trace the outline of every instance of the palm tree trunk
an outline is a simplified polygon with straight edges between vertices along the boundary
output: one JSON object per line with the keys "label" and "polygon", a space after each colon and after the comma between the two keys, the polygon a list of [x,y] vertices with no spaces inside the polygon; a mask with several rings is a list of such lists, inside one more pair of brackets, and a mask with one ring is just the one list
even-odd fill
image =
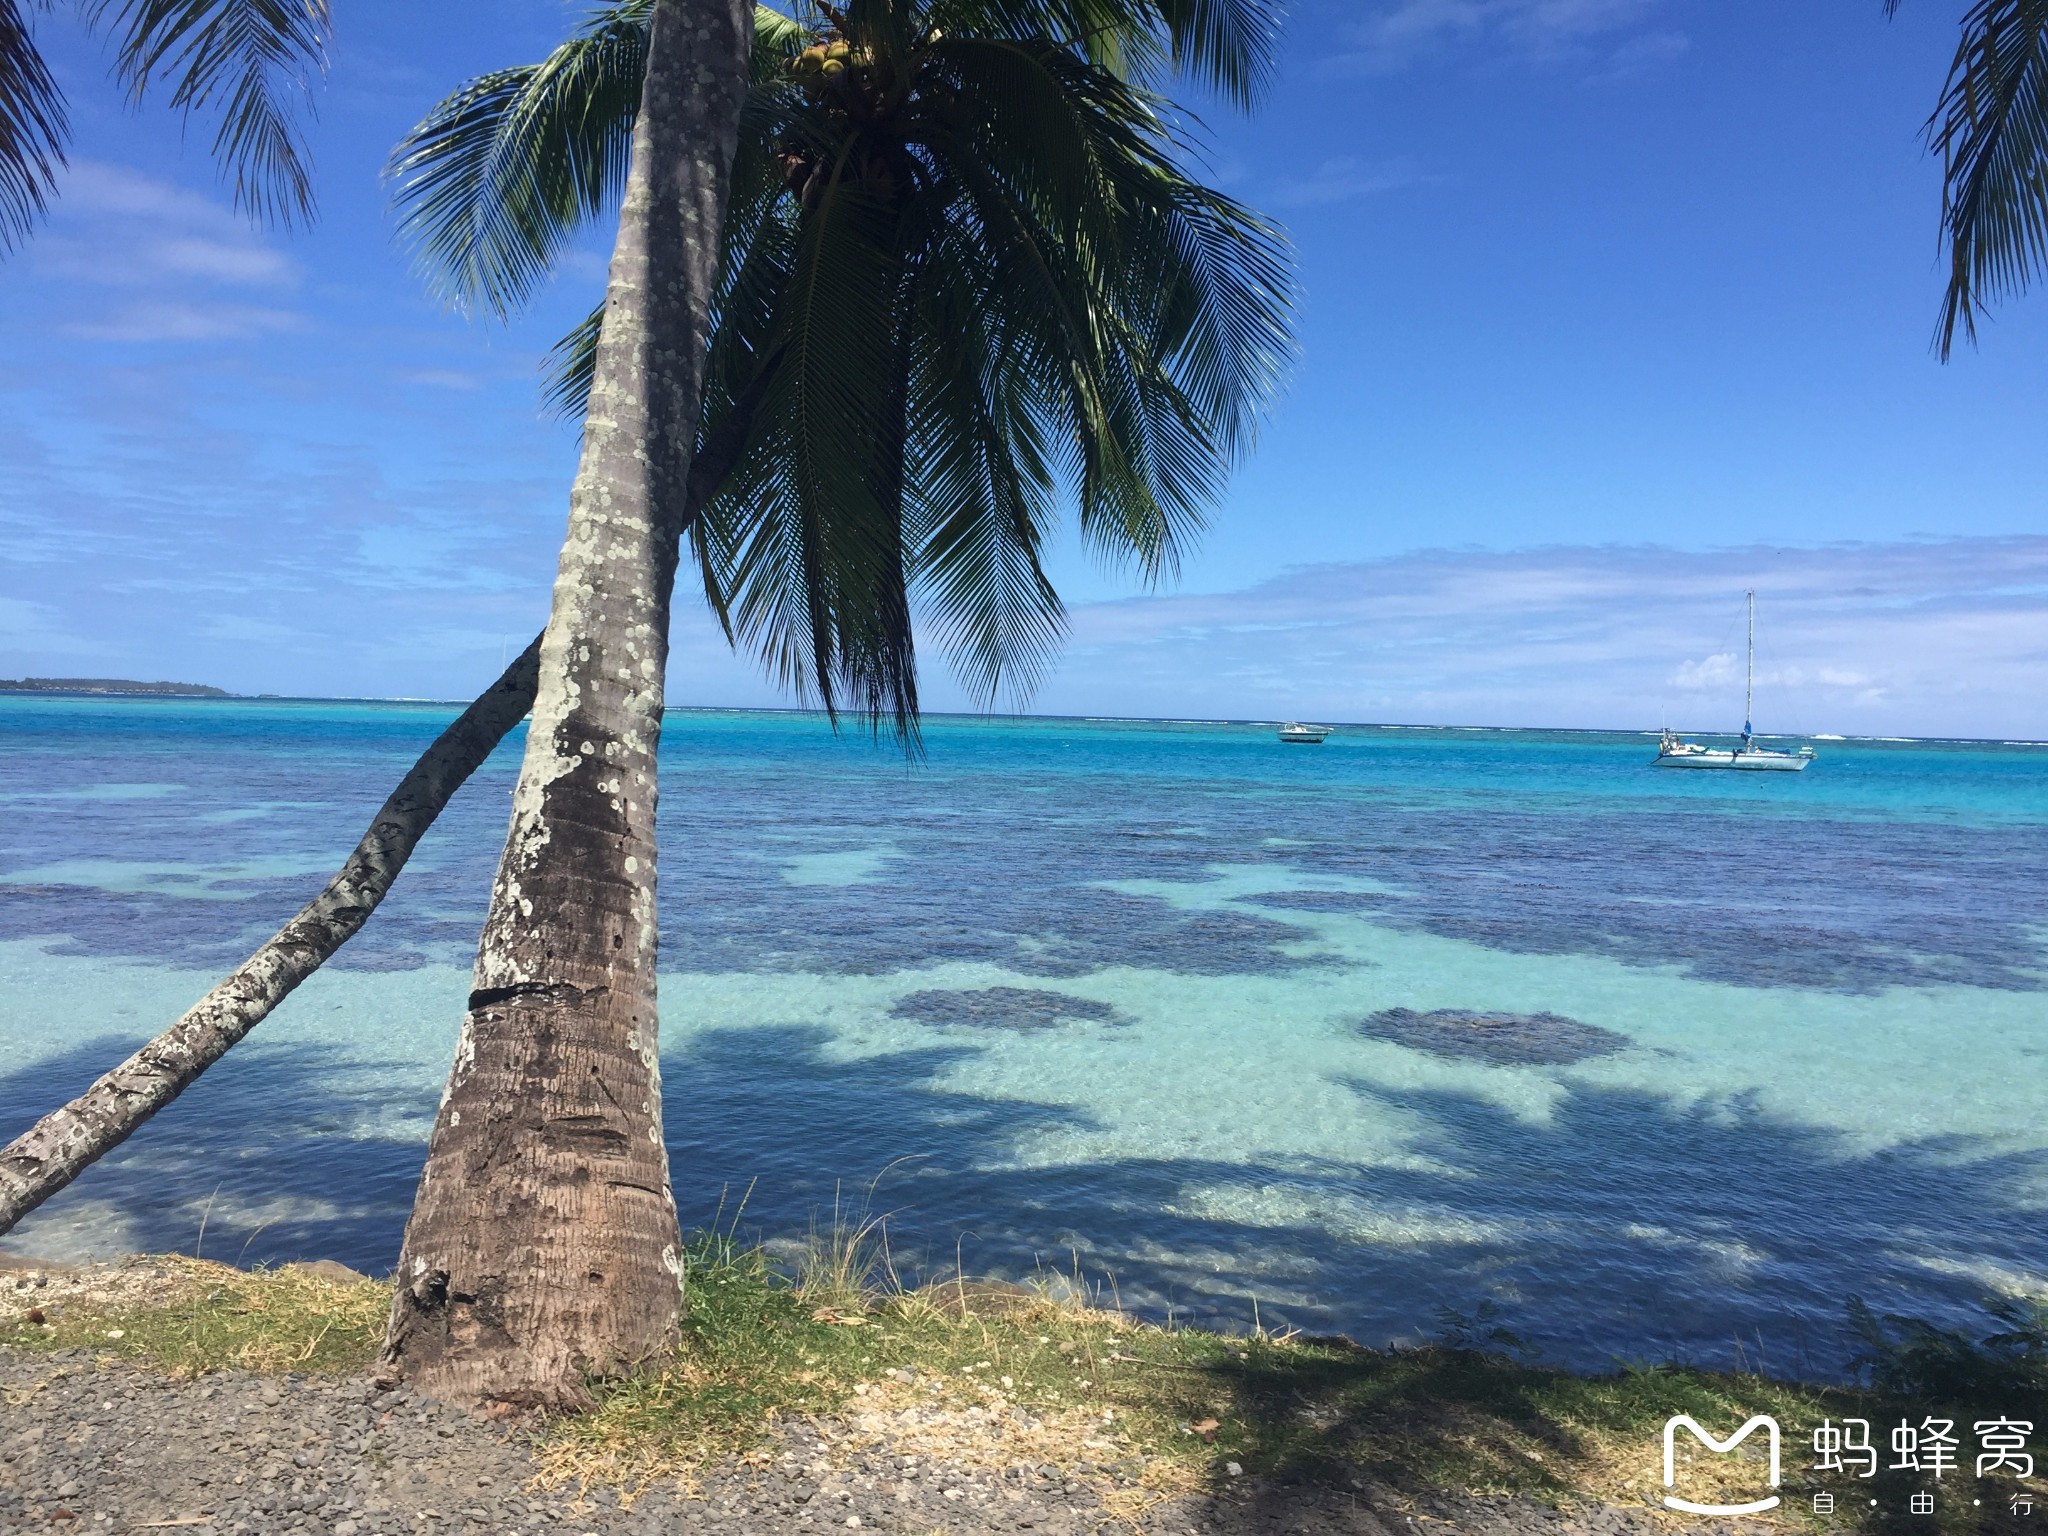
{"label": "palm tree trunk", "polygon": [[675,1339],[680,1239],[662,1138],[655,985],[655,781],[670,603],[699,406],[719,243],[753,35],[747,0],[657,0],[584,437],[512,822],[479,948],[470,1002],[406,1236],[382,1368],[441,1398],[577,1408],[589,1401],[583,1382],[661,1352]]}
{"label": "palm tree trunk", "polygon": [[458,789],[527,712],[534,698],[540,643],[537,636],[498,680],[434,741],[384,803],[352,853],[326,887],[272,938],[169,1028],[91,1085],[83,1095],[42,1118],[0,1152],[0,1234],[4,1234],[181,1093],[356,933],[385,896],[421,837]]}

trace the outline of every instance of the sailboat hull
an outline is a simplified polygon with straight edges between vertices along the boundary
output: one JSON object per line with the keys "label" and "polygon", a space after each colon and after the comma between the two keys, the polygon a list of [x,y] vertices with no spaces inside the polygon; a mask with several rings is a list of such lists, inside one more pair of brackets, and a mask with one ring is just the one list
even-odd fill
{"label": "sailboat hull", "polygon": [[1662,754],[1656,760],[1658,767],[1669,768],[1793,772],[1803,771],[1814,759],[1810,756],[1771,752],[1710,751]]}

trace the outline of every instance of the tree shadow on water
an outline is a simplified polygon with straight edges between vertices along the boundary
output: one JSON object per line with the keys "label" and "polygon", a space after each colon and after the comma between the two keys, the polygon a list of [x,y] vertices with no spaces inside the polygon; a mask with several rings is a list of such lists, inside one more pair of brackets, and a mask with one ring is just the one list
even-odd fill
{"label": "tree shadow on water", "polygon": [[[135,1252],[180,1252],[249,1265],[328,1257],[375,1275],[393,1269],[437,1100],[435,1089],[417,1084],[418,1068],[353,1057],[314,1043],[255,1041],[245,1042],[130,1138],[5,1236],[9,1249],[62,1261]],[[0,1078],[0,1144],[18,1134],[135,1049],[136,1041],[111,1038],[87,1041]]]}
{"label": "tree shadow on water", "polygon": [[1134,1311],[1197,1321],[1346,1333],[1370,1344],[1426,1340],[1487,1303],[1548,1360],[1603,1369],[1620,1357],[1732,1365],[1787,1375],[1840,1375],[1853,1349],[1842,1328],[1848,1297],[1958,1325],[1980,1318],[1987,1272],[2048,1274],[2048,1247],[2030,1191],[2048,1182],[2048,1152],[1982,1152],[1960,1136],[1861,1151],[1834,1132],[1770,1118],[1750,1102],[1687,1109],[1645,1092],[1574,1082],[1547,1122],[1531,1123],[1475,1096],[1354,1086],[1364,1115],[1400,1112],[1427,1128],[1402,1167],[1144,1156],[1035,1167],[1019,1151],[1047,1128],[1094,1128],[1072,1108],[951,1092],[935,1080],[974,1046],[969,1043],[848,1062],[827,1058],[825,1031],[792,1026],[704,1032],[684,1042],[665,1067],[675,1185],[686,1226],[730,1218],[744,1192],[747,1233],[792,1238],[830,1220],[834,1202],[888,1216],[892,1250],[909,1281],[952,1268],[1040,1281],[1076,1267]]}
{"label": "tree shadow on water", "polygon": [[[1744,1101],[1686,1109],[1649,1094],[1572,1080],[1546,1121],[1524,1120],[1477,1096],[1353,1084],[1359,1115],[1419,1126],[1400,1165],[1363,1166],[1295,1157],[1151,1156],[1141,1128],[1124,1133],[1132,1154],[1046,1165],[1031,1150],[1047,1132],[1119,1134],[1068,1105],[974,1095],[946,1086],[945,1075],[987,1047],[963,1038],[880,1057],[836,1059],[829,1030],[793,1025],[709,1030],[679,1039],[664,1058],[666,1119],[677,1201],[686,1228],[737,1220],[747,1237],[797,1240],[846,1210],[887,1216],[891,1255],[909,1284],[953,1270],[1068,1286],[1152,1318],[1347,1334],[1367,1344],[1427,1341],[1487,1306],[1550,1362],[1605,1369],[1618,1357],[1737,1365],[1787,1376],[1839,1376],[1854,1348],[1841,1327],[1849,1296],[1948,1326],[1975,1326],[1989,1276],[2048,1273],[2037,1191],[2048,1186],[2048,1153],[1987,1151],[1957,1137],[1862,1150],[1831,1132],[1772,1119]],[[327,1257],[379,1274],[394,1264],[435,1104],[439,1076],[309,1043],[251,1041],[7,1239],[11,1249],[53,1256],[195,1249],[241,1263]],[[0,1140],[75,1093],[129,1045],[91,1041],[0,1078]]]}

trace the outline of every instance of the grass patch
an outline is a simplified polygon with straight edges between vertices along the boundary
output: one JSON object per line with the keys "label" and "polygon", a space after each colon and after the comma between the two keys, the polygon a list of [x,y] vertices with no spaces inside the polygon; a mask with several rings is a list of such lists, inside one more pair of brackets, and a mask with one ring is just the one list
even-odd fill
{"label": "grass patch", "polygon": [[[2013,1311],[2003,1332],[1982,1340],[1861,1314],[1871,1388],[1807,1385],[1664,1365],[1589,1376],[1539,1365],[1486,1346],[1510,1341],[1496,1331],[1453,1325],[1439,1347],[1373,1352],[1334,1339],[1165,1328],[1009,1285],[957,1281],[909,1291],[896,1284],[877,1230],[826,1234],[792,1265],[715,1234],[688,1245],[680,1348],[665,1363],[595,1387],[596,1409],[536,1426],[537,1469],[543,1483],[637,1489],[733,1456],[760,1463],[773,1455],[776,1426],[797,1418],[829,1419],[836,1454],[874,1446],[989,1469],[1050,1464],[1103,1490],[1114,1513],[1246,1475],[1367,1483],[1413,1494],[1439,1490],[1657,1508],[1662,1497],[1661,1432],[1667,1417],[1684,1412],[1723,1435],[1759,1412],[1784,1427],[1781,1521],[1810,1528],[1958,1536],[1964,1531],[2029,1530],[2048,1515],[2048,1485],[1973,1477],[1974,1421],[2000,1415],[2048,1425],[2048,1317]],[[157,1279],[140,1300],[78,1298],[52,1303],[45,1324],[0,1321],[0,1345],[40,1349],[77,1345],[188,1376],[219,1368],[353,1372],[375,1357],[388,1307],[388,1286],[286,1270],[251,1272],[178,1258],[147,1261]],[[1889,1469],[1892,1426],[1932,1417],[1955,1421],[1960,1466],[1941,1481],[1934,1517],[1908,1515],[1907,1495],[1933,1482]],[[1738,1502],[1761,1492],[1761,1434],[1734,1457],[1712,1456],[1682,1438],[1679,1493],[1702,1502]],[[1870,1420],[1882,1467],[1871,1481],[1812,1471],[1814,1426],[1851,1416]],[[2008,1515],[2015,1491],[2035,1496],[2034,1517]],[[1833,1492],[1838,1512],[1814,1515],[1812,1495]]]}
{"label": "grass patch", "polygon": [[14,1296],[20,1313],[0,1325],[0,1345],[37,1350],[87,1348],[102,1356],[142,1362],[181,1378],[229,1368],[267,1374],[294,1371],[341,1373],[366,1368],[381,1346],[390,1304],[390,1288],[380,1281],[337,1279],[296,1267],[250,1271],[183,1256],[165,1256],[123,1266],[77,1294],[58,1293],[37,1306],[45,1321],[32,1322],[27,1309],[36,1297]]}
{"label": "grass patch", "polygon": [[[1934,1517],[1908,1515],[1907,1496],[1931,1481],[1888,1469],[1891,1426],[1932,1416],[1953,1418],[1967,1453],[1974,1419],[2009,1414],[2048,1427],[2048,1382],[2012,1368],[2026,1352],[2006,1333],[1980,1344],[1949,1334],[1931,1351],[1925,1331],[1870,1336],[1870,1373],[1884,1390],[1781,1382],[1756,1375],[1654,1365],[1591,1375],[1537,1365],[1483,1344],[1506,1339],[1495,1330],[1454,1325],[1439,1347],[1375,1352],[1336,1339],[1167,1328],[1007,1286],[945,1283],[909,1293],[895,1286],[876,1234],[828,1238],[790,1271],[722,1237],[701,1238],[690,1246],[681,1351],[668,1366],[599,1387],[595,1412],[545,1427],[538,1452],[547,1481],[639,1487],[729,1454],[765,1459],[775,1423],[794,1416],[833,1414],[849,1449],[886,1440],[894,1450],[991,1467],[1052,1464],[1109,1492],[1112,1510],[1234,1481],[1230,1473],[1368,1483],[1410,1493],[1444,1490],[1662,1509],[1662,1426],[1682,1412],[1724,1435],[1760,1412],[1783,1426],[1780,1521],[1817,1530],[1914,1531],[1930,1536],[2034,1526],[2006,1512],[2013,1492],[2029,1491],[2048,1514],[2048,1484],[1973,1477],[1969,1454],[1942,1482]],[[1760,1433],[1729,1458],[1680,1440],[1678,1493],[1699,1502],[1740,1502],[1759,1496],[1764,1450]],[[1868,1419],[1883,1454],[1876,1479],[1813,1472],[1813,1428],[1851,1416]],[[1813,1494],[1834,1494],[1836,1513],[1816,1515]]]}

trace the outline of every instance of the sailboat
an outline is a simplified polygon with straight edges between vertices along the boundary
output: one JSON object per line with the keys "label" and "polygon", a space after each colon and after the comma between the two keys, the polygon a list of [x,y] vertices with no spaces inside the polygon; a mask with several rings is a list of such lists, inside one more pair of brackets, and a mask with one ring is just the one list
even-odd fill
{"label": "sailboat", "polygon": [[1755,592],[1746,592],[1748,611],[1748,651],[1745,688],[1745,716],[1740,745],[1732,750],[1712,749],[1682,738],[1668,728],[1662,731],[1655,763],[1657,767],[1762,771],[1803,771],[1816,757],[1811,746],[1789,752],[1755,746],[1752,726],[1755,634]]}

